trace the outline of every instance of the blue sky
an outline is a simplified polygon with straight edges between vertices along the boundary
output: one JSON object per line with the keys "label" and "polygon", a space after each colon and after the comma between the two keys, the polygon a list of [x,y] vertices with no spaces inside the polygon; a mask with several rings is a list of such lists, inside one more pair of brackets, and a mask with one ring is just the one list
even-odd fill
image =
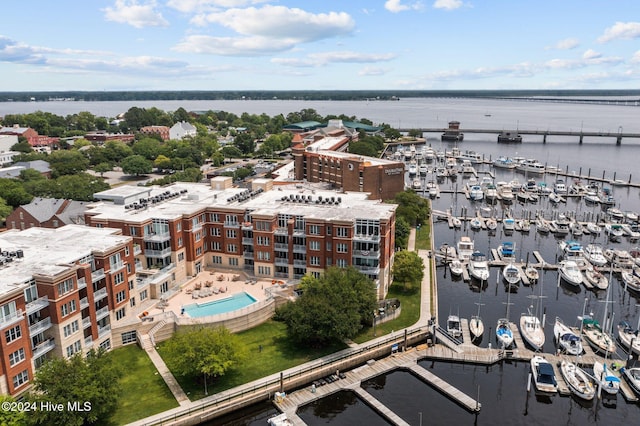
{"label": "blue sky", "polygon": [[421,0],[309,0],[305,1],[271,0],[8,0],[3,3],[0,39],[0,91],[117,90],[323,90],[377,89],[392,90],[496,89],[623,89],[640,88],[640,0]]}

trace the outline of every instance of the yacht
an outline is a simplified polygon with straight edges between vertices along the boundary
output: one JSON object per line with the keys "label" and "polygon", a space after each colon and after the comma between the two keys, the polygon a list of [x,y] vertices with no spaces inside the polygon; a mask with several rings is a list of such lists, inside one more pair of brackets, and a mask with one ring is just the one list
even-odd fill
{"label": "yacht", "polygon": [[565,183],[564,180],[558,178],[554,184],[554,192],[558,194],[562,194],[567,192],[567,188]]}
{"label": "yacht", "polygon": [[633,258],[629,252],[625,250],[613,249],[606,249],[603,253],[604,257],[608,260],[612,267],[630,270],[635,266],[635,262]]}
{"label": "yacht", "polygon": [[544,330],[542,327],[540,319],[531,312],[531,308],[529,308],[527,313],[522,313],[520,319],[520,326],[521,334],[524,340],[536,351],[542,350],[545,340]]}
{"label": "yacht", "polygon": [[500,156],[500,157],[492,162],[492,165],[497,168],[512,169],[516,168],[516,164],[512,159],[508,157]]}
{"label": "yacht", "polygon": [[491,184],[490,184],[485,188],[485,192],[484,196],[488,203],[493,203],[498,197],[498,192],[495,185]]}
{"label": "yacht", "polygon": [[605,232],[608,236],[611,241],[619,241],[624,234],[622,227],[620,224],[614,224],[608,223],[604,225]]}
{"label": "yacht", "polygon": [[531,368],[534,384],[537,391],[550,394],[554,394],[558,391],[558,387],[553,366],[541,356],[537,355],[530,360]]}
{"label": "yacht", "polygon": [[449,263],[449,267],[452,275],[457,276],[459,276],[463,274],[464,264],[458,259],[454,259]]}
{"label": "yacht", "polygon": [[469,196],[472,201],[479,201],[483,200],[484,196],[484,192],[481,186],[479,185],[474,185],[470,188],[469,192]]}
{"label": "yacht", "polygon": [[474,252],[474,243],[469,236],[462,236],[458,242],[457,245],[458,259],[464,262],[468,262],[471,258],[471,257]]}
{"label": "yacht", "polygon": [[596,353],[607,355],[610,354],[615,353],[616,349],[616,344],[612,335],[602,329],[598,321],[587,315],[582,317],[583,331],[583,336]]}
{"label": "yacht", "polygon": [[417,178],[412,181],[412,186],[411,184],[412,189],[417,191],[421,190],[422,187],[421,180]]}
{"label": "yacht", "polygon": [[425,164],[421,164],[419,167],[419,174],[422,176],[426,176],[428,172],[428,169],[426,165]]}
{"label": "yacht", "polygon": [[455,315],[449,315],[447,321],[447,332],[452,336],[456,338],[458,338],[462,337],[462,331],[461,324],[459,316]]}
{"label": "yacht", "polygon": [[583,277],[580,271],[576,262],[572,260],[569,260],[561,262],[560,277],[567,283],[574,286],[579,286],[582,282]]}
{"label": "yacht", "polygon": [[486,281],[489,277],[489,272],[488,263],[486,257],[483,253],[475,251],[471,256],[469,263],[469,272],[471,276],[481,281]]}
{"label": "yacht", "polygon": [[468,150],[463,152],[458,156],[459,160],[463,161],[467,160],[472,163],[477,164],[482,163],[483,159],[483,157],[481,154],[474,151],[468,151]]}
{"label": "yacht", "polygon": [[505,218],[503,221],[503,229],[508,232],[511,231],[513,231],[515,228],[515,220],[512,218]]}
{"label": "yacht", "polygon": [[551,192],[549,195],[549,201],[555,204],[566,202],[566,199],[555,192]]}
{"label": "yacht", "polygon": [[513,290],[517,291],[518,285],[521,279],[520,273],[517,267],[512,263],[508,263],[502,270],[503,279],[507,282],[509,291]]}
{"label": "yacht", "polygon": [[533,159],[527,159],[517,165],[516,170],[526,173],[530,174],[534,174],[541,175],[545,173],[545,166],[537,161]]}
{"label": "yacht", "polygon": [[592,191],[586,191],[583,197],[586,203],[589,204],[597,204],[601,201],[600,200],[598,196],[597,193],[596,193]]}
{"label": "yacht", "polygon": [[[590,284],[594,287],[601,290],[605,290],[608,288],[609,282],[608,278],[597,270],[590,264],[583,272],[583,274],[585,281]],[[624,281],[624,275],[623,278]]]}
{"label": "yacht", "polygon": [[410,176],[414,176],[417,174],[418,168],[417,170],[417,165],[413,163],[412,162],[409,166],[408,170]]}
{"label": "yacht", "polygon": [[501,259],[505,261],[515,261],[515,247],[514,243],[509,241],[505,241],[498,247],[497,251]]}
{"label": "yacht", "polygon": [[492,217],[491,217],[486,220],[486,225],[487,229],[491,231],[495,231],[497,228],[497,220]]}
{"label": "yacht", "polygon": [[583,352],[583,348],[581,339],[570,327],[566,326],[560,318],[556,316],[556,320],[554,326],[554,335],[562,352],[572,355],[581,355]]}
{"label": "yacht", "polygon": [[621,321],[617,327],[618,335],[618,339],[622,346],[628,350],[633,354],[640,355],[640,340],[638,337],[638,330],[633,329],[629,323],[625,321]]}
{"label": "yacht", "polygon": [[597,244],[593,243],[594,244],[588,244],[583,250],[584,256],[592,265],[597,266],[604,266],[607,264],[607,260],[605,257],[601,246]]}
{"label": "yacht", "polygon": [[475,175],[476,171],[472,164],[469,160],[462,160],[461,168],[461,172],[464,174],[471,174]]}
{"label": "yacht", "polygon": [[616,376],[609,372],[606,362],[602,362],[596,361],[593,366],[593,370],[595,379],[600,384],[600,388],[608,395],[617,395],[620,389],[620,379]]}
{"label": "yacht", "polygon": [[514,201],[514,196],[512,188],[509,184],[505,183],[504,184],[499,186],[499,190],[498,192],[499,196],[505,204],[510,204]]}
{"label": "yacht", "polygon": [[593,384],[587,373],[575,363],[565,359],[560,362],[560,371],[563,378],[572,393],[576,396],[586,401],[590,401],[594,399],[596,392],[596,388]]}

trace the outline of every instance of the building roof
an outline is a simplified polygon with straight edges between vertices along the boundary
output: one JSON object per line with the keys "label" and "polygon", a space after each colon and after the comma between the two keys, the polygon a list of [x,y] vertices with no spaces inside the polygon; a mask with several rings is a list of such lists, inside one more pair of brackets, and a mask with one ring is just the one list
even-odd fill
{"label": "building roof", "polygon": [[43,160],[32,160],[34,161],[17,162],[13,165],[19,166],[30,169],[33,169],[41,173],[46,173],[51,172],[51,170],[48,162]]}
{"label": "building roof", "polygon": [[283,129],[298,130],[312,130],[322,126],[322,123],[315,121],[302,121],[304,122],[293,123],[283,126]]}
{"label": "building roof", "polygon": [[26,211],[40,222],[44,222],[51,219],[56,214],[64,224],[77,223],[78,216],[82,217],[88,203],[79,201],[38,197],[33,199],[31,203],[21,206]]}
{"label": "building roof", "polygon": [[0,134],[18,135],[23,134],[29,130],[31,128],[27,127],[21,127],[17,125],[13,126],[5,126],[0,128]]}
{"label": "building roof", "polygon": [[19,177],[21,171],[26,169],[25,167],[13,165],[8,167],[0,168],[0,178],[15,178]]}
{"label": "building roof", "polygon": [[89,255],[93,252],[104,252],[113,247],[129,241],[131,237],[120,235],[120,230],[109,228],[94,228],[82,225],[67,225],[56,229],[35,227],[21,231],[17,230],[9,230],[0,234],[0,246],[3,251],[15,252],[22,249],[23,258],[13,258],[12,262],[0,266],[0,295],[11,292],[24,285],[36,274],[49,276],[58,274],[67,270],[70,265]]}

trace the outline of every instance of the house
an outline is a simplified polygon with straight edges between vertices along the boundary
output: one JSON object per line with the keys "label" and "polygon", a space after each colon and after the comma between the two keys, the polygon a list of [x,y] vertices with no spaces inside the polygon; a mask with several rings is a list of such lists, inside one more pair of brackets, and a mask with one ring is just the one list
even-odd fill
{"label": "house", "polygon": [[69,224],[84,224],[84,212],[88,206],[86,202],[62,199],[44,198],[38,197],[33,199],[31,203],[17,207],[6,219],[7,229],[22,229],[33,227],[57,228]]}
{"label": "house", "polygon": [[96,142],[101,145],[108,141],[121,141],[124,143],[129,143],[134,141],[135,135],[131,134],[115,133],[110,133],[102,131],[98,131],[85,134],[85,139],[86,139],[92,142]]}
{"label": "house", "polygon": [[23,137],[27,139],[31,137],[35,137],[39,135],[35,130],[28,127],[22,127],[18,124],[14,124],[13,126],[0,128],[0,135],[13,135],[19,137]]}
{"label": "house", "polygon": [[16,135],[4,135],[0,134],[0,152],[6,152],[10,151],[12,146],[18,143],[18,136]]}
{"label": "house", "polygon": [[166,126],[159,126],[153,125],[151,126],[146,126],[139,129],[140,133],[147,135],[159,135],[163,141],[170,140],[170,128]]}
{"label": "house", "polygon": [[27,169],[32,169],[36,170],[49,179],[51,176],[51,170],[48,162],[41,160],[36,160],[34,161],[22,162],[18,162],[8,167],[0,168],[0,178],[12,178],[14,179],[19,177],[21,171]]}
{"label": "house", "polygon": [[186,137],[194,137],[197,135],[197,131],[196,127],[191,124],[187,122],[182,121],[177,123],[172,126],[169,132],[170,138],[172,140],[178,140],[182,139]]}

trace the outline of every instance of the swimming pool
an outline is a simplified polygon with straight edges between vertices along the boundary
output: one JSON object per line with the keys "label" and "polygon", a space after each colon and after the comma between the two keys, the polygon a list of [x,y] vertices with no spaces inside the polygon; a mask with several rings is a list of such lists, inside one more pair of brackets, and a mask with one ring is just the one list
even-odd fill
{"label": "swimming pool", "polygon": [[196,303],[184,306],[185,313],[187,313],[190,317],[195,318],[220,314],[234,311],[248,306],[258,301],[246,292],[241,292],[224,299],[203,303]]}

